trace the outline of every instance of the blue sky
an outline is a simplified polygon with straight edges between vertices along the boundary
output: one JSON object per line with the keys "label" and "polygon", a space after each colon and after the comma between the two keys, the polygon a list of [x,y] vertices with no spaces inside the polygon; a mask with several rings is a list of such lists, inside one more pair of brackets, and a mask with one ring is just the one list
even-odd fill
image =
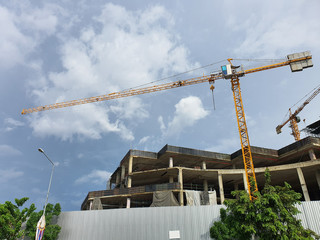
{"label": "blue sky", "polygon": [[[56,164],[49,202],[60,202],[64,211],[78,210],[88,191],[105,189],[107,179],[130,148],[157,152],[166,144],[227,153],[232,153],[240,147],[230,82],[223,80],[216,81],[214,93],[216,110],[213,109],[212,96],[208,84],[203,84],[118,100],[96,103],[26,115],[20,115],[22,109],[64,101],[100,95],[134,87],[229,58],[250,59],[280,59],[291,53],[309,50],[313,53],[314,67],[298,73],[291,73],[289,66],[252,74],[241,78],[242,93],[251,145],[278,149],[295,141],[286,126],[281,135],[276,134],[275,127],[282,122],[289,108],[319,84],[320,40],[320,2],[316,0],[302,1],[190,1],[76,1],[0,1],[0,133],[0,202],[26,196],[40,208],[44,205],[51,169],[50,163],[37,150],[40,146]],[[319,97],[313,100],[299,116],[309,124],[320,118]],[[219,69],[222,62],[206,68],[173,77],[165,81],[181,80],[208,73]],[[258,63],[253,61],[238,62],[247,68]],[[301,121],[300,128],[306,126]]]}

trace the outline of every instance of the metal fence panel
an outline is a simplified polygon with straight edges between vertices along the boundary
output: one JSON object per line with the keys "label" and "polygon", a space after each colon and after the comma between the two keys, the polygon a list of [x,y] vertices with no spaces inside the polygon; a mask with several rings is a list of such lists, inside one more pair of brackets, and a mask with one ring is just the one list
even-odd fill
{"label": "metal fence panel", "polygon": [[[164,240],[169,239],[169,231],[179,231],[181,240],[210,240],[209,230],[214,221],[219,220],[221,204],[213,206],[196,206],[174,207],[139,208],[125,209],[116,209],[88,211],[62,212],[59,217],[58,223],[62,228],[58,239],[69,240],[73,239],[82,240],[94,239],[115,240],[150,240]],[[303,225],[320,234],[320,201],[314,201],[310,202],[302,202],[302,204],[297,206],[301,213],[297,217],[302,220]]]}
{"label": "metal fence panel", "polygon": [[311,201],[309,202],[302,202],[302,204],[301,205],[297,205],[298,210],[301,212],[298,216],[299,219],[301,219],[303,226],[312,230],[318,234],[320,234],[320,201]]}

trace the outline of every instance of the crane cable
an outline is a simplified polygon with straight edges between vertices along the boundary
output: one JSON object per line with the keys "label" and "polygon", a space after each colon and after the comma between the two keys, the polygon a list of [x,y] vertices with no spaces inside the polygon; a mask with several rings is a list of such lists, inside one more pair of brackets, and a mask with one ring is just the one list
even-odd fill
{"label": "crane cable", "polygon": [[308,93],[303,97],[296,103],[291,107],[291,108],[295,106],[305,98],[313,92],[316,91],[314,90],[320,87],[320,84],[314,88]]}
{"label": "crane cable", "polygon": [[184,74],[192,72],[197,70],[206,68],[217,64],[223,62],[227,60],[223,60],[213,63],[198,67],[198,68],[191,69],[184,72],[180,73],[167,77],[162,78],[158,80],[153,81],[148,83],[143,84],[130,88],[122,90],[122,91],[126,91],[131,90],[145,86],[151,84],[162,81],[172,78],[174,78]]}
{"label": "crane cable", "polygon": [[284,122],[287,118],[287,117],[289,114],[290,109],[292,109],[294,107],[304,99],[318,88],[320,87],[320,84],[318,85],[309,92],[303,97],[299,100],[293,105],[291,106],[284,117],[282,122]]}
{"label": "crane cable", "polygon": [[233,58],[233,60],[242,61],[250,61],[254,62],[252,61],[261,62],[282,62],[288,60],[284,58],[274,59],[241,59]]}

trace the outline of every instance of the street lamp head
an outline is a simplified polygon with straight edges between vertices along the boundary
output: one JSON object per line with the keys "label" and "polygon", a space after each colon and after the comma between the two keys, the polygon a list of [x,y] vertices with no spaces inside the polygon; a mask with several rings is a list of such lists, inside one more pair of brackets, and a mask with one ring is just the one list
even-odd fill
{"label": "street lamp head", "polygon": [[42,153],[44,153],[43,149],[39,148],[38,151]]}

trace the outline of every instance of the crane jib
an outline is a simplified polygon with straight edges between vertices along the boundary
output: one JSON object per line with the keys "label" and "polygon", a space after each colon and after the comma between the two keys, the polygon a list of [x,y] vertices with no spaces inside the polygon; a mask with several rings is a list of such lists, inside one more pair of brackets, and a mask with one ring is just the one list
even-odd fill
{"label": "crane jib", "polygon": [[[167,83],[138,89],[134,89],[112,93],[104,95],[87,98],[76,100],[74,100],[58,103],[26,109],[23,109],[21,113],[24,115],[30,113],[67,107],[89,103],[109,100],[126,97],[159,91],[185,86],[206,82],[212,83],[214,80],[221,79],[225,77],[222,72],[214,74],[178,81],[171,83]],[[308,52],[302,52],[304,53],[294,54],[288,55],[288,61],[246,70],[237,72],[237,76],[241,77],[247,74],[270,69],[301,62],[307,60],[311,61],[312,55]],[[312,62],[307,66],[307,68],[311,66]]]}

